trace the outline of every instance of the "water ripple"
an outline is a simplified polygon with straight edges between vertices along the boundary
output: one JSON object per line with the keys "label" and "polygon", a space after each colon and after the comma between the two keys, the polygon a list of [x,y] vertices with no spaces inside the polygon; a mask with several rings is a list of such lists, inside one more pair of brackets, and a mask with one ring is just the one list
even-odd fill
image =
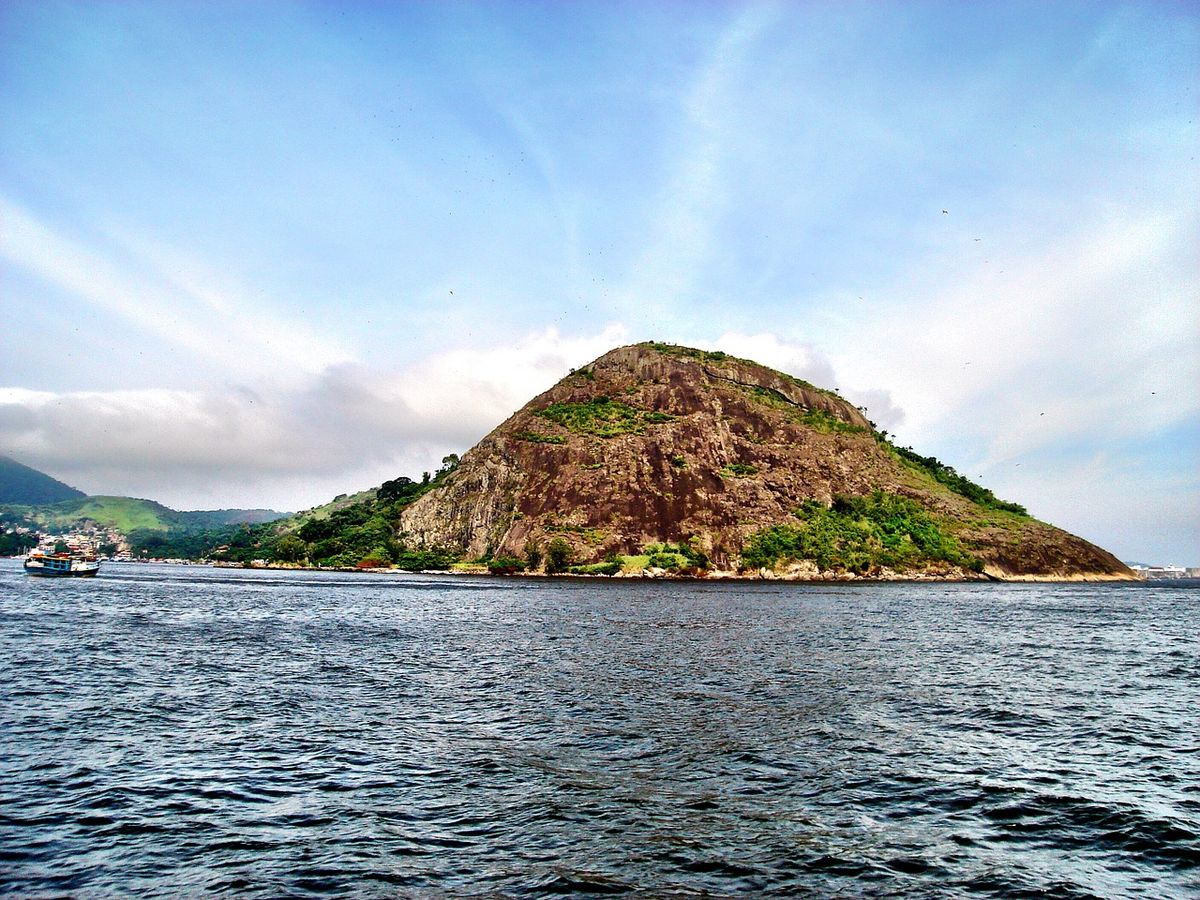
{"label": "water ripple", "polygon": [[1192,897],[1200,892],[1200,644],[1194,625],[1200,605],[1197,586],[783,585],[558,582],[112,566],[87,583],[43,583],[4,560],[0,569],[0,894],[39,895],[458,896],[650,895]]}

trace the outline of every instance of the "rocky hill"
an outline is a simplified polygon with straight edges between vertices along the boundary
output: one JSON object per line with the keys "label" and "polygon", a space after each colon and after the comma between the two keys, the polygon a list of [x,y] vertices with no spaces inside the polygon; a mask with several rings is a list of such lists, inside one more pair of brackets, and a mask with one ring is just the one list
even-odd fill
{"label": "rocky hill", "polygon": [[686,570],[802,577],[987,577],[1005,579],[1122,579],[1135,577],[1117,558],[1086,541],[1034,519],[938,462],[889,443],[855,407],[834,393],[747,360],[671,345],[648,343],[614,349],[535,398],[476,445],[442,483],[399,513],[398,536],[406,546],[443,547],[462,557],[511,558],[531,568],[570,564],[629,568],[629,560]]}

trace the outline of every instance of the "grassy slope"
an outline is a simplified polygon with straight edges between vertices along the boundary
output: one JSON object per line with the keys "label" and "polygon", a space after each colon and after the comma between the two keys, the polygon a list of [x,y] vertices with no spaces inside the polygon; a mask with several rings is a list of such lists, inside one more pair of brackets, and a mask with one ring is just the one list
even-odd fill
{"label": "grassy slope", "polygon": [[156,502],[137,498],[106,496],[93,496],[30,509],[30,517],[49,527],[58,528],[68,528],[84,519],[90,520],[125,533],[139,529],[165,531],[182,526],[178,516],[174,511]]}
{"label": "grassy slope", "polygon": [[277,524],[284,530],[293,530],[311,519],[325,519],[335,512],[363,502],[370,501],[376,498],[377,490],[373,488],[348,495],[342,495],[330,502],[281,518]]}
{"label": "grassy slope", "polygon": [[214,528],[240,521],[244,513],[252,521],[265,521],[279,516],[266,510],[229,510],[178,512],[154,501],[136,498],[96,495],[39,506],[24,506],[8,505],[4,508],[21,515],[49,529],[67,530],[86,520],[96,522],[103,526],[113,528],[125,534],[137,530],[172,532]]}

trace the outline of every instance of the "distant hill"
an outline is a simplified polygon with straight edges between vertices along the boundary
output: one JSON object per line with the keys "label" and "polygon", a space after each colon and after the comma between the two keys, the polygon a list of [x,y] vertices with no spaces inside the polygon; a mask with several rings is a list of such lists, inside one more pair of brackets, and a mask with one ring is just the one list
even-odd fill
{"label": "distant hill", "polygon": [[7,456],[0,455],[0,503],[28,505],[36,505],[52,503],[80,498],[87,496],[83,492],[19,462]]}
{"label": "distant hill", "polygon": [[244,524],[260,524],[284,517],[284,513],[263,509],[233,509],[190,511],[177,511],[151,500],[125,497],[97,495],[74,498],[51,504],[31,505],[10,504],[5,512],[10,516],[18,515],[46,530],[67,530],[89,522],[115,529],[127,535],[136,531],[153,531],[165,533],[184,533]]}
{"label": "distant hill", "polygon": [[214,528],[222,526],[248,524],[262,524],[278,520],[288,515],[271,509],[219,509],[175,512],[175,516],[190,526],[200,528]]}

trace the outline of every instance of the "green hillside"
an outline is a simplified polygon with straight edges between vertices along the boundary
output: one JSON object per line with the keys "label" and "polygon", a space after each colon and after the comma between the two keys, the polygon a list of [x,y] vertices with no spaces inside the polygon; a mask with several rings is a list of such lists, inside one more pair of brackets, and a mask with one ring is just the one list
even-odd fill
{"label": "green hillside", "polygon": [[88,521],[126,533],[138,530],[166,531],[186,527],[186,522],[177,512],[151,500],[111,496],[88,496],[48,505],[34,506],[21,510],[25,517],[50,530],[65,530]]}
{"label": "green hillside", "polygon": [[443,567],[454,560],[437,550],[406,547],[395,540],[396,521],[400,510],[443,483],[459,462],[457,454],[444,457],[442,468],[435,473],[426,473],[420,481],[401,476],[373,489],[339,496],[325,504],[262,524],[246,523],[192,531],[137,531],[131,537],[135,555],[144,550],[151,556],[246,562],[258,558],[287,563],[306,561],[316,565],[354,566],[365,560],[412,569]]}
{"label": "green hillside", "polygon": [[84,493],[35,469],[27,466],[7,456],[0,455],[0,504],[9,504],[32,505],[53,503],[85,497]]}
{"label": "green hillside", "polygon": [[189,534],[211,530],[231,530],[248,525],[257,525],[283,518],[284,514],[264,509],[229,509],[179,512],[152,500],[125,497],[96,495],[44,505],[0,504],[0,521],[53,532],[66,531],[92,524],[114,529],[133,539],[153,534],[162,536]]}
{"label": "green hillside", "polygon": [[248,524],[252,525],[268,523],[286,517],[288,514],[269,509],[246,509],[232,508],[230,509],[186,511],[173,512],[175,516],[188,527],[205,529]]}

